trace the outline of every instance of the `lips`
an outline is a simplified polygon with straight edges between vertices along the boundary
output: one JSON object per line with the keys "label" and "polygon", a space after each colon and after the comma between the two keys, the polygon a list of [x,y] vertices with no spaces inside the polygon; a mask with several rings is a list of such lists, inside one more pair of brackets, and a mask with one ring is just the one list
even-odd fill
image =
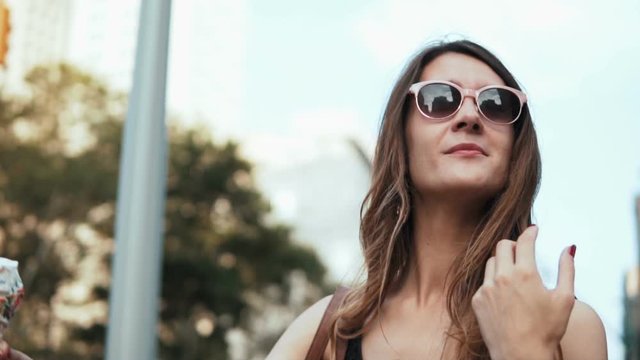
{"label": "lips", "polygon": [[471,152],[473,151],[477,151],[486,156],[487,156],[487,154],[485,150],[480,146],[474,143],[461,143],[452,147],[445,152],[445,154],[451,154],[457,151],[467,151]]}

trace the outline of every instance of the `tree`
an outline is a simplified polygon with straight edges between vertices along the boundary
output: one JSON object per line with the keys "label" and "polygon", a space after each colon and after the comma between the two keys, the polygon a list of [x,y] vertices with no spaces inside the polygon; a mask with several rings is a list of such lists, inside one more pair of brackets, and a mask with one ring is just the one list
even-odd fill
{"label": "tree", "polygon": [[[24,349],[38,359],[101,359],[104,352],[115,202],[122,123],[126,109],[126,96],[111,91],[97,79],[69,65],[61,64],[34,68],[25,78],[30,94],[23,97],[3,96],[0,101],[0,254],[20,261],[26,292],[25,301],[7,336],[14,346]],[[259,357],[273,344],[283,325],[302,309],[321,296],[326,288],[324,280],[325,268],[312,250],[294,241],[291,228],[270,218],[270,207],[253,182],[252,164],[240,156],[238,143],[230,141],[218,145],[201,129],[188,129],[172,126],[169,132],[170,154],[165,223],[165,247],[159,335],[162,359],[226,359],[229,353],[238,357]]]}

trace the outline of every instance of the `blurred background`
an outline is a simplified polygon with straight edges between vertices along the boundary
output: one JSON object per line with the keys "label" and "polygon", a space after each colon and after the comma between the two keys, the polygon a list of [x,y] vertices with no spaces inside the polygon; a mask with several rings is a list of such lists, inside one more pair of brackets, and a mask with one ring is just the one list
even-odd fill
{"label": "blurred background", "polygon": [[[362,263],[358,241],[359,207],[369,185],[369,169],[383,107],[396,77],[411,55],[430,40],[468,38],[491,48],[517,76],[529,98],[543,157],[542,185],[534,209],[534,222],[540,226],[537,254],[545,284],[555,286],[558,256],[564,247],[576,243],[576,296],[598,311],[606,327],[610,359],[640,359],[640,306],[638,302],[640,221],[640,123],[637,112],[640,77],[640,3],[634,0],[600,1],[406,1],[182,0],[173,2],[170,35],[167,107],[170,146],[160,320],[157,328],[161,359],[262,359],[295,315],[340,284],[356,280]],[[27,295],[6,339],[37,359],[103,359],[113,250],[113,227],[122,130],[132,78],[140,7],[139,0],[0,0],[0,255],[18,260]]]}

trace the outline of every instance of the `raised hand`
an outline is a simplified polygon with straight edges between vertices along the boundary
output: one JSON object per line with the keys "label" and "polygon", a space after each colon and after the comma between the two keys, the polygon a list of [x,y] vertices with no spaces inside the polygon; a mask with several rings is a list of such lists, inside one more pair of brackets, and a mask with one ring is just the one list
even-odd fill
{"label": "raised hand", "polygon": [[544,285],[535,262],[535,242],[538,232],[537,226],[531,226],[524,231],[516,241],[505,239],[498,242],[495,253],[486,263],[484,282],[472,298],[472,306],[478,321],[481,332],[493,360],[507,359],[512,360],[523,359],[532,360],[553,359],[555,351],[567,328],[568,321],[575,301],[574,292],[574,277],[575,271],[573,257],[575,253],[575,246],[565,248],[560,256],[557,285],[555,289],[547,289]]}

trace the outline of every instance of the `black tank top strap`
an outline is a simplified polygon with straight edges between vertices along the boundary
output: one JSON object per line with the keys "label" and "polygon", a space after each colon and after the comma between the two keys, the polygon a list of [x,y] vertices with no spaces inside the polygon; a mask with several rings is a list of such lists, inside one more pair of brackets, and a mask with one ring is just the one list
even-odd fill
{"label": "black tank top strap", "polygon": [[363,360],[362,349],[361,342],[362,344],[362,337],[358,335],[358,337],[348,340],[347,344],[347,348],[344,360]]}

